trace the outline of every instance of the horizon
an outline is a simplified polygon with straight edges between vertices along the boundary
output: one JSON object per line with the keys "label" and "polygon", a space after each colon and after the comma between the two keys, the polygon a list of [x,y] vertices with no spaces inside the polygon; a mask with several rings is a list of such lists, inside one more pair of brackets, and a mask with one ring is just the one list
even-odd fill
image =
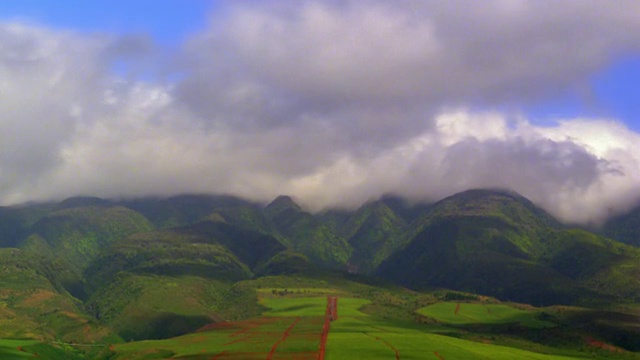
{"label": "horizon", "polygon": [[640,3],[630,0],[607,6],[593,0],[547,4],[537,1],[491,1],[480,5],[472,1],[387,3],[382,1],[241,1],[173,0],[124,2],[76,1],[63,2],[27,0],[8,2],[0,9],[0,73],[3,79],[0,85],[0,205],[70,198],[84,193],[103,198],[159,196],[186,194],[227,194],[265,203],[281,194],[290,194],[311,212],[331,206],[352,208],[390,193],[414,201],[439,199],[474,188],[505,188],[517,192],[562,221],[583,224],[596,223],[636,206],[640,201]]}

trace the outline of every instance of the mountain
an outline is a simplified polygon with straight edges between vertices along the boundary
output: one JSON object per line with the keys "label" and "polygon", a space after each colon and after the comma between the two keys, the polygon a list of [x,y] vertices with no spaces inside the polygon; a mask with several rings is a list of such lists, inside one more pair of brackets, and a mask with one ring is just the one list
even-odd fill
{"label": "mountain", "polygon": [[213,213],[217,209],[241,206],[258,206],[258,205],[236,197],[221,195],[182,195],[166,198],[155,198],[151,197],[127,200],[122,200],[118,202],[121,206],[126,207],[142,214],[158,228],[166,228],[187,225],[204,220]]}
{"label": "mountain", "polygon": [[216,221],[203,221],[193,224],[175,228],[136,233],[116,241],[98,257],[84,273],[89,294],[88,307],[95,316],[108,324],[125,340],[135,340],[151,338],[167,338],[194,331],[204,325],[230,317],[230,309],[234,308],[225,297],[233,296],[233,282],[251,278],[255,269],[266,267],[273,257],[286,249],[278,240],[266,234]]}
{"label": "mountain", "polygon": [[134,233],[150,231],[153,227],[145,217],[130,209],[120,206],[83,206],[54,211],[43,217],[30,227],[30,235],[17,244],[24,251],[51,261],[58,267],[57,280],[76,297],[84,297],[82,286],[82,273],[97,256],[114,241]]}
{"label": "mountain", "polygon": [[360,273],[368,273],[377,266],[392,253],[403,245],[404,233],[409,226],[385,201],[379,200],[365,204],[349,217],[347,221],[340,227],[340,234],[346,239],[353,249],[349,262],[354,270]]}
{"label": "mountain", "polygon": [[312,261],[322,265],[337,268],[342,268],[347,264],[353,250],[350,244],[343,238],[337,235],[333,229],[311,214],[305,211],[288,196],[279,196],[264,209],[265,216],[272,222],[287,246],[296,251],[303,253]]}
{"label": "mountain", "polygon": [[602,234],[618,241],[638,247],[640,247],[640,205],[639,205],[628,212],[611,218],[607,221],[605,223],[601,231]]}
{"label": "mountain", "polygon": [[[639,267],[633,264],[639,253],[631,248],[592,234],[562,229],[559,223],[548,214],[521,196],[512,192],[485,190],[471,190],[447,198],[433,205],[428,213],[413,226],[411,238],[405,247],[388,258],[375,270],[377,275],[413,288],[443,287],[495,296],[499,298],[541,305],[558,303],[569,304],[596,298],[638,296],[638,286],[614,285],[622,281],[632,282]],[[604,290],[605,283],[614,289]],[[616,276],[626,280],[613,281]]]}
{"label": "mountain", "polygon": [[13,338],[23,338],[43,340],[56,340],[70,342],[86,342],[117,340],[116,336],[111,329],[103,327],[95,318],[85,313],[81,302],[52,284],[50,278],[55,276],[56,268],[48,261],[16,248],[5,248],[0,250],[0,339]]}
{"label": "mountain", "polygon": [[13,247],[17,246],[21,239],[29,235],[31,226],[48,213],[55,209],[53,205],[49,204],[32,204],[28,205],[7,207],[0,207],[0,247]]}
{"label": "mountain", "polygon": [[[585,341],[580,336],[596,336],[629,349],[640,349],[635,333],[639,328],[633,317],[640,301],[640,249],[613,239],[633,239],[635,212],[611,220],[604,229],[611,239],[585,230],[566,227],[521,195],[506,190],[468,190],[432,204],[412,204],[401,198],[389,195],[367,202],[355,210],[331,209],[315,214],[306,211],[289,196],[280,196],[266,206],[230,196],[195,195],[127,200],[74,197],[58,203],[30,204],[0,208],[0,338],[38,339],[57,351],[69,351],[55,341],[108,344],[149,339],[164,339],[190,333],[213,323],[258,317],[265,311],[263,299],[273,297],[325,296],[339,285],[341,293],[375,302],[364,307],[369,314],[409,322],[411,327],[434,320],[419,315],[418,309],[441,300],[470,302],[516,301],[536,305],[581,305],[546,308],[546,319],[561,325],[545,336],[543,331],[524,330],[512,324],[481,329],[491,334],[504,334],[505,329],[519,336],[543,339],[560,335],[574,346]],[[109,345],[93,353],[76,350],[70,358],[113,358]],[[460,328],[454,333],[464,335],[479,329]]]}

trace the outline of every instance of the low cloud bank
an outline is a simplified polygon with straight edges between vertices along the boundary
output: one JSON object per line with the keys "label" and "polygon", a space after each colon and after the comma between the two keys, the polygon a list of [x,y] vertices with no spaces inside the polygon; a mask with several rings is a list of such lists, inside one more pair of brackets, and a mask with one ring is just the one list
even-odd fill
{"label": "low cloud bank", "polygon": [[[168,59],[147,37],[86,34],[15,22],[0,24],[0,198],[4,204],[33,200],[57,199],[80,194],[114,197],[204,192],[233,194],[265,202],[280,194],[292,194],[314,211],[331,206],[353,207],[387,192],[419,200],[435,200],[472,187],[506,187],[522,194],[566,222],[597,223],[614,213],[624,211],[640,200],[640,136],[618,120],[602,116],[556,119],[547,126],[536,125],[521,108],[568,92],[581,91],[589,77],[622,55],[640,51],[640,6],[635,0],[604,8],[597,1],[569,1],[558,4],[552,15],[539,1],[492,1],[479,4],[453,1],[437,5],[420,2],[335,1],[267,2],[254,3],[233,1],[212,15],[210,28],[194,36]],[[138,76],[149,63],[162,70],[153,76]]]}

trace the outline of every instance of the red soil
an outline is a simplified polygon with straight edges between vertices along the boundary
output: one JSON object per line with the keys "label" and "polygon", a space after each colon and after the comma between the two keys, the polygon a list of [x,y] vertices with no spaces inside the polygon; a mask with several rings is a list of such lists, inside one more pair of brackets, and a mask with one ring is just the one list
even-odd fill
{"label": "red soil", "polygon": [[327,299],[327,305],[325,313],[324,323],[322,331],[319,349],[317,360],[324,360],[325,355],[326,351],[326,345],[328,334],[330,329],[330,325],[331,321],[337,320],[337,297],[328,296]]}
{"label": "red soil", "polygon": [[395,355],[395,359],[398,360],[400,359],[400,355],[398,349],[393,346],[392,344],[385,340],[380,338],[376,337],[376,340],[382,341],[384,343],[390,348],[394,351]]}
{"label": "red soil", "polygon": [[284,331],[283,335],[272,347],[267,357],[267,360],[271,360],[278,346],[288,338],[290,334],[290,332],[301,319],[300,317],[297,317],[289,327]]}
{"label": "red soil", "polygon": [[441,360],[445,360],[446,359],[437,352],[433,352],[436,357]]}
{"label": "red soil", "polygon": [[222,351],[221,353],[217,354],[210,359],[213,360],[217,360],[222,358],[225,357],[226,353],[226,351]]}
{"label": "red soil", "polygon": [[587,345],[589,346],[598,348],[611,351],[612,352],[622,352],[622,350],[614,346],[605,343],[594,339],[595,338],[588,337],[586,340]]}

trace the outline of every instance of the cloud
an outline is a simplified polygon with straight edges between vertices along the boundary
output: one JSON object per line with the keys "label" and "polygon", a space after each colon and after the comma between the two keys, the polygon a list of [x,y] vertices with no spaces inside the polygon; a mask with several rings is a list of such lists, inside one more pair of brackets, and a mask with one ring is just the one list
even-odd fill
{"label": "cloud", "polygon": [[212,15],[209,28],[190,39],[178,52],[168,57],[145,35],[84,34],[22,23],[0,23],[0,173],[0,196],[4,203],[57,198],[80,194],[115,197],[194,192],[230,193],[266,202],[283,193],[294,195],[313,211],[332,205],[353,206],[390,191],[416,199],[434,200],[471,187],[507,187],[516,190],[567,222],[599,222],[611,213],[627,210],[640,196],[639,136],[618,120],[597,118],[559,119],[554,126],[540,127],[520,108],[568,91],[582,91],[589,77],[622,55],[640,51],[640,4],[625,0],[604,8],[598,1],[567,1],[551,5],[536,1],[439,2],[307,1],[294,2],[230,1]]}

